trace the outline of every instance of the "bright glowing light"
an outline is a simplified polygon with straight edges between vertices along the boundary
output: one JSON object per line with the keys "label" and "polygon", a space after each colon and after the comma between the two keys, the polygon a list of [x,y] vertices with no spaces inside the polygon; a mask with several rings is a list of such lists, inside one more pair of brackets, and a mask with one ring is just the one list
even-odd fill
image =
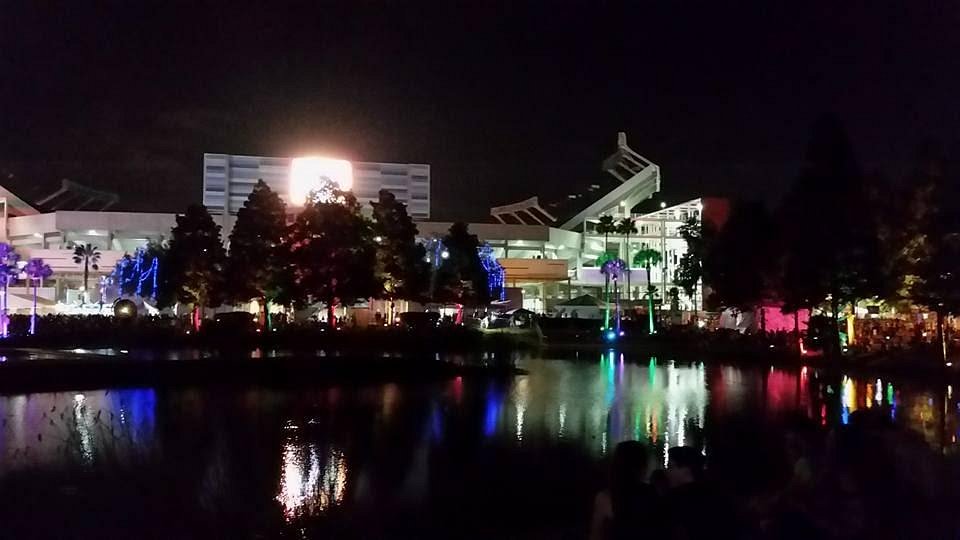
{"label": "bright glowing light", "polygon": [[616,333],[614,330],[610,329],[605,333],[605,337],[607,341],[614,341],[616,338]]}
{"label": "bright glowing light", "polygon": [[666,202],[660,202],[660,207],[661,209],[666,208],[667,205]]}
{"label": "bright glowing light", "polygon": [[445,250],[444,249],[441,253],[441,258],[444,259],[448,259],[450,254],[449,255],[449,251]]}
{"label": "bright glowing light", "polygon": [[303,205],[309,193],[321,187],[323,179],[328,179],[333,182],[342,190],[347,191],[352,188],[353,180],[352,167],[349,161],[318,157],[305,157],[303,158],[294,158],[291,163],[289,200],[292,205]]}
{"label": "bright glowing light", "polygon": [[276,500],[282,505],[285,517],[289,520],[301,515],[313,515],[321,513],[343,502],[346,491],[347,477],[349,470],[344,454],[335,448],[329,447],[324,454],[316,445],[299,445],[289,441],[284,446],[280,485]]}

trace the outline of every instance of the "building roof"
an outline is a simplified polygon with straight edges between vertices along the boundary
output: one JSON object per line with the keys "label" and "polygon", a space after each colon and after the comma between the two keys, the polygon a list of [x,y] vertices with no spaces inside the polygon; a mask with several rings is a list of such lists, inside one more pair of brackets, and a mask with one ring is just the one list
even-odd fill
{"label": "building roof", "polygon": [[608,174],[607,179],[593,182],[585,190],[567,195],[563,200],[541,202],[536,196],[514,203],[491,208],[490,213],[499,223],[513,222],[529,225],[535,224],[552,226],[568,230],[577,230],[586,219],[593,218],[616,209],[622,205],[632,208],[660,190],[660,173],[659,166],[635,152],[627,145],[625,133],[620,132],[616,151],[603,162],[602,170]]}
{"label": "building roof", "polygon": [[60,188],[37,201],[36,205],[48,211],[59,210],[79,210],[102,211],[106,210],[118,202],[119,196],[115,193],[97,190],[67,179],[62,179]]}
{"label": "building roof", "polygon": [[616,152],[604,161],[603,169],[622,183],[564,222],[560,228],[572,230],[580,226],[586,219],[610,212],[622,205],[631,209],[642,201],[649,198],[655,193],[660,191],[660,167],[630,149],[626,142],[626,134],[621,132],[618,136],[618,147]]}
{"label": "building roof", "polygon": [[8,213],[13,216],[37,215],[39,212],[36,208],[25,201],[8,189],[0,185],[0,198],[6,201]]}

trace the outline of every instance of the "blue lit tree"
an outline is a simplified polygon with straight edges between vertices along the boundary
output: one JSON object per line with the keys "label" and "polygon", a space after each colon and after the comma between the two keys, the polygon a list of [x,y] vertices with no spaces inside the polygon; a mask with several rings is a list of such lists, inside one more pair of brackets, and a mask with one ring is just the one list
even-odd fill
{"label": "blue lit tree", "polygon": [[463,305],[486,305],[490,299],[487,273],[480,259],[479,249],[480,243],[476,235],[470,233],[466,224],[459,222],[452,224],[448,233],[442,240],[442,251],[440,251],[440,261],[433,293],[435,300]]}
{"label": "blue lit tree", "polygon": [[42,258],[30,258],[24,268],[24,272],[33,285],[33,303],[29,333],[34,336],[36,329],[38,294],[38,288],[43,279],[50,277],[53,273],[49,265],[45,264]]}
{"label": "blue lit tree", "polygon": [[150,298],[157,299],[159,292],[159,277],[160,261],[162,254],[162,248],[157,245],[151,245],[138,248],[133,255],[126,254],[118,260],[109,280],[117,287],[120,296],[139,296],[143,298]]}
{"label": "blue lit tree", "polygon": [[493,254],[493,250],[488,243],[484,243],[478,249],[480,261],[487,274],[487,284],[490,298],[497,298],[501,301],[505,300],[506,295],[505,286],[505,273],[504,269],[496,259]]}
{"label": "blue lit tree", "polygon": [[18,265],[20,257],[15,251],[13,245],[6,243],[0,243],[0,284],[2,284],[2,296],[0,296],[0,337],[8,337],[9,333],[8,298],[9,284],[18,277],[20,271]]}

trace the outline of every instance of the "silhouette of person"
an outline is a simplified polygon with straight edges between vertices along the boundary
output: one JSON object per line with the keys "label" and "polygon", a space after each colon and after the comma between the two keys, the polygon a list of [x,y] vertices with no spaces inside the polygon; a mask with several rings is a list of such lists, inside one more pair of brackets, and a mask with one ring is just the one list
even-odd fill
{"label": "silhouette of person", "polygon": [[[669,537],[678,538],[703,538],[707,537],[726,538],[732,537],[734,529],[730,517],[734,514],[722,498],[715,496],[704,478],[704,457],[698,449],[688,446],[669,448],[666,474],[669,490],[664,502]],[[693,512],[697,518],[692,519]]]}
{"label": "silhouette of person", "polygon": [[657,530],[653,526],[659,523],[659,499],[653,487],[646,483],[648,464],[648,451],[646,446],[638,441],[625,441],[617,445],[614,452],[611,470],[609,489],[600,492],[595,499],[590,535],[591,540],[632,538],[640,534],[649,535]]}

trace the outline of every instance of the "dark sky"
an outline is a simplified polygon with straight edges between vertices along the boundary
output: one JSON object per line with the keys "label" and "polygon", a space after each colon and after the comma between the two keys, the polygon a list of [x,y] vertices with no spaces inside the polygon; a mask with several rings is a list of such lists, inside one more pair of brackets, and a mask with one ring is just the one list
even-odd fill
{"label": "dark sky", "polygon": [[812,122],[826,111],[843,119],[865,168],[896,177],[908,169],[919,143],[933,139],[955,156],[960,135],[960,2],[893,2],[633,2],[628,10],[615,3],[450,2],[444,8],[413,2],[278,3],[120,2],[0,2],[0,167],[6,183],[22,191],[52,190],[62,176],[121,193],[123,209],[179,210],[200,198],[203,152],[287,155],[322,153],[357,160],[431,163],[435,218],[482,217],[490,206],[536,194],[551,198],[580,190],[601,177],[599,162],[614,149],[617,130],[627,131],[632,148],[662,166],[665,196],[670,200],[699,194],[745,196],[775,202],[796,173]]}

